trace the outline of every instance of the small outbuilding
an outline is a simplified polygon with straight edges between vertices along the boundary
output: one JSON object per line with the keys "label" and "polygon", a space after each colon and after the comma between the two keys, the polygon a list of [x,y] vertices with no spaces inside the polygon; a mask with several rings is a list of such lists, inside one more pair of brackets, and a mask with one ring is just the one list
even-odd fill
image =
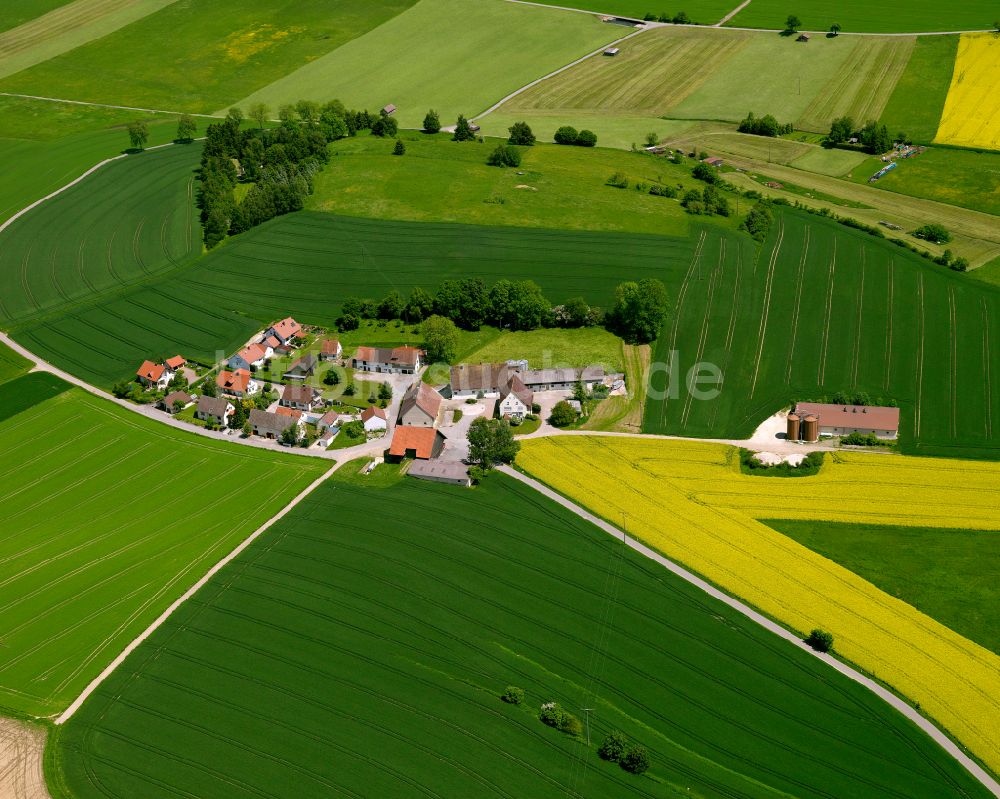
{"label": "small outbuilding", "polygon": [[387,116],[394,114],[397,109],[396,105],[389,103],[382,109],[382,113]]}
{"label": "small outbuilding", "polygon": [[807,33],[800,33],[796,40],[796,41],[801,42],[810,42],[810,35]]}
{"label": "small outbuilding", "polygon": [[467,466],[458,461],[415,461],[407,471],[408,476],[431,481],[463,486],[467,487],[471,486],[471,480]]}
{"label": "small outbuilding", "polygon": [[603,55],[606,56],[613,57],[618,55],[621,50],[617,47],[609,47],[603,51]]}

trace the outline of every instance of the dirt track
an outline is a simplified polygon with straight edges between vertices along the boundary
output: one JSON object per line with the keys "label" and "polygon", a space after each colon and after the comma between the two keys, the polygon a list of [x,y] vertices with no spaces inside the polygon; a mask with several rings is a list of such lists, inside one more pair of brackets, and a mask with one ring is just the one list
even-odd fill
{"label": "dirt track", "polygon": [[0,796],[4,799],[49,799],[43,775],[42,760],[45,741],[45,734],[42,729],[11,719],[0,718]]}

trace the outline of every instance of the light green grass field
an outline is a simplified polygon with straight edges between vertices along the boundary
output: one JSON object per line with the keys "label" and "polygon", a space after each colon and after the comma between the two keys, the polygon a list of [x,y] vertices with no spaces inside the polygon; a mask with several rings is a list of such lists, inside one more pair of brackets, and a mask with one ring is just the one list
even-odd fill
{"label": "light green grass field", "polygon": [[[752,111],[759,116],[770,113],[781,122],[794,122],[802,116],[831,80],[848,68],[857,46],[856,41],[846,37],[831,39],[819,37],[808,43],[799,43],[792,37],[783,37],[776,34],[756,34],[745,40],[745,44],[708,77],[697,90],[671,110],[670,117],[681,118],[738,121]],[[713,35],[720,32],[711,30],[704,35]]]}
{"label": "light green grass field", "polygon": [[30,20],[37,18],[61,6],[68,4],[71,0],[22,0],[17,3],[5,4],[0,10],[0,33],[19,26]]}
{"label": "light green grass field", "polygon": [[0,592],[0,624],[4,630],[4,645],[0,650],[0,705],[43,716],[64,708],[115,655],[211,565],[289,501],[326,467],[320,462],[196,438],[121,409],[74,387],[57,396],[0,423],[0,471],[5,477],[0,497],[5,512],[0,551],[5,567]]}
{"label": "light green grass field", "polygon": [[398,107],[397,115],[402,126],[419,127],[429,107],[438,110],[443,124],[453,124],[459,112],[472,117],[516,89],[628,32],[620,27],[604,24],[594,17],[510,3],[499,0],[421,0],[415,6],[380,27],[251,94],[242,104],[261,100],[274,106],[304,97],[320,101],[337,97],[349,106],[376,110],[391,102]]}
{"label": "light green grass field", "polygon": [[545,329],[522,332],[502,332],[482,347],[462,357],[463,361],[473,363],[505,361],[509,359],[527,359],[532,369],[603,365],[608,372],[619,372],[623,370],[622,340],[603,328],[583,328],[579,329]]}
{"label": "light green grass field", "polygon": [[662,394],[667,378],[659,375],[651,388],[662,396],[647,403],[643,428],[649,432],[718,437],[747,437],[764,418],[797,399],[829,396],[840,390],[860,390],[897,401],[901,408],[901,448],[912,454],[991,458],[1000,457],[1000,348],[994,345],[1000,324],[1000,291],[930,263],[890,244],[818,217],[785,210],[780,213],[757,257],[720,231],[707,230],[682,284],[669,286],[672,296],[680,298],[675,315],[655,345],[654,361],[668,363],[670,350],[680,350],[679,380],[693,363],[704,360],[718,365],[725,377],[719,397],[701,402],[682,389],[677,397]]}
{"label": "light green grass field", "polygon": [[30,362],[15,352],[5,345],[0,344],[0,383],[6,382],[14,379],[27,372],[31,366]]}
{"label": "light green grass field", "polygon": [[868,156],[862,153],[837,149],[825,149],[821,147],[813,147],[792,161],[791,165],[797,168],[830,176],[839,177],[855,170],[860,174],[864,173],[867,180],[868,174],[862,169],[857,169],[860,165],[868,160]]}
{"label": "light green grass field", "polygon": [[973,277],[986,283],[1000,287],[1000,258],[996,258],[980,267],[971,273]]}
{"label": "light green grass field", "polygon": [[988,0],[965,0],[959,3],[913,3],[906,0],[886,0],[877,4],[862,0],[807,0],[792,7],[780,0],[754,0],[730,21],[728,25],[782,29],[788,14],[794,12],[802,21],[802,30],[825,31],[835,22],[841,24],[844,31],[891,32],[952,31],[989,29],[996,15],[996,6]]}
{"label": "light green grass field", "polygon": [[[19,72],[106,36],[170,5],[177,0],[77,0],[61,5],[10,30],[0,33],[0,78]],[[43,5],[31,3],[40,10]],[[24,5],[18,1],[15,5]]]}
{"label": "light green grass field", "polygon": [[[102,38],[69,51],[0,81],[1,90],[21,93],[159,109],[209,113],[232,102],[318,58],[384,22],[412,5],[415,0],[367,0],[363,3],[340,0],[180,0]],[[170,52],[166,59],[163,48],[168,41]]]}
{"label": "light green grass field", "polygon": [[990,531],[846,524],[830,522],[779,520],[761,520],[766,524],[859,575],[887,593],[908,603],[964,636],[996,652],[1000,652],[1000,598],[997,581],[993,578],[1000,570],[1000,534]]}
{"label": "light green grass field", "polygon": [[506,104],[498,110],[476,120],[481,126],[483,135],[494,137],[507,137],[510,126],[519,120],[528,122],[539,141],[551,142],[557,129],[567,124],[579,130],[588,128],[598,136],[598,145],[603,148],[631,149],[632,145],[644,147],[647,133],[654,132],[661,140],[684,132],[697,123],[686,120],[670,120],[654,117],[623,115],[594,112],[529,110],[508,111]]}
{"label": "light green grass field", "polygon": [[[981,799],[989,795],[947,753],[877,697],[509,477],[494,475],[474,491],[397,477],[392,468],[380,464],[370,482],[390,487],[365,487],[354,462],[348,479],[333,476],[184,605],[107,680],[60,732],[49,761],[77,799],[118,799],[154,795],[315,799],[332,796],[547,797],[562,795],[677,797],[741,796],[747,799],[814,799],[819,784],[831,796],[891,796],[907,799],[960,795]],[[648,748],[652,767],[638,777],[598,758],[596,748],[612,728]],[[539,705],[556,700],[576,716],[591,707],[589,745],[584,731],[569,736],[539,722]],[[498,698],[508,684],[525,689],[523,705],[508,705]]]}
{"label": "light green grass field", "polygon": [[883,112],[881,120],[893,132],[904,131],[918,143],[930,143],[935,137],[951,82],[958,46],[959,36],[926,36],[918,38],[908,65],[901,76]]}
{"label": "light green grass field", "polygon": [[[921,197],[993,214],[1000,215],[1000,153],[932,147],[921,155],[901,161],[898,167],[875,183],[878,188],[912,196]],[[883,165],[877,158],[869,158],[853,172],[854,182],[863,183]]]}
{"label": "light green grass field", "polygon": [[685,10],[694,23],[703,25],[716,23],[740,4],[729,0],[686,0],[678,6],[665,5],[657,0],[570,0],[566,3],[562,0],[540,0],[544,4],[587,10],[603,14],[618,15],[638,19],[642,19],[647,12],[659,15],[666,12],[672,15],[675,11]]}

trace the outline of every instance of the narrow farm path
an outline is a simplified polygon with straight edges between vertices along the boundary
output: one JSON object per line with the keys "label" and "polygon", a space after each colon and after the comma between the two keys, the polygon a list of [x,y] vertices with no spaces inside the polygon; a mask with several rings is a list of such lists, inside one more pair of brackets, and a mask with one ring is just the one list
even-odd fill
{"label": "narrow farm path", "polygon": [[62,103],[111,109],[180,116],[182,114],[187,114],[194,117],[209,118],[218,118],[217,115],[158,109],[153,109],[75,100],[6,92],[0,92],[0,96],[3,96],[49,102]]}
{"label": "narrow farm path", "polygon": [[743,2],[727,14],[712,27],[722,27],[730,20],[750,4],[752,0],[743,0]]}
{"label": "narrow farm path", "polygon": [[190,598],[218,572],[237,557],[252,543],[274,524],[286,515],[322,483],[332,475],[341,464],[337,462],[298,495],[280,511],[269,519],[213,566],[193,585],[175,601],[135,639],[99,674],[54,722],[62,724],[72,717],[82,704],[119,665],[144,641],[169,618],[174,611]]}
{"label": "narrow farm path", "polygon": [[41,729],[13,719],[0,718],[0,797],[7,799],[49,799],[43,773],[43,755],[45,743],[45,732]]}
{"label": "narrow farm path", "polygon": [[873,680],[829,654],[817,652],[807,645],[796,635],[737,599],[725,593],[706,581],[638,541],[629,537],[625,531],[592,514],[542,483],[508,466],[501,466],[501,471],[527,485],[624,543],[633,550],[655,562],[794,646],[818,658],[843,675],[865,687],[918,726],[953,757],[995,796],[1000,798],[1000,784],[970,758],[942,731],[903,700]]}

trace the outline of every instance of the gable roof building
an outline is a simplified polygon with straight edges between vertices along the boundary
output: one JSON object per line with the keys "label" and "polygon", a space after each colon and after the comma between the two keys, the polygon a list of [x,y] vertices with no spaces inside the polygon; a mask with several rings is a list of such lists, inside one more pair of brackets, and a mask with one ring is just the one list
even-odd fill
{"label": "gable roof building", "polygon": [[440,394],[428,385],[421,381],[416,383],[407,390],[401,402],[399,416],[399,424],[424,427],[434,427],[437,421],[437,417],[443,400]]}
{"label": "gable roof building", "polygon": [[387,459],[401,459],[406,458],[427,459],[436,458],[444,447],[445,438],[438,429],[427,427],[414,427],[401,425],[395,428],[387,455]]}
{"label": "gable roof building", "polygon": [[341,344],[338,339],[326,339],[322,342],[320,354],[320,360],[334,360],[340,357],[343,351]]}
{"label": "gable roof building", "polygon": [[226,424],[229,417],[236,411],[233,405],[226,397],[211,397],[203,395],[199,397],[195,413],[195,416],[200,419],[213,421],[220,426]]}
{"label": "gable roof building", "polygon": [[262,365],[267,357],[271,354],[272,350],[262,343],[252,343],[243,348],[229,358],[228,364],[231,369],[248,369],[252,366],[258,366]]}
{"label": "gable roof building", "polygon": [[498,408],[501,417],[508,416],[523,419],[531,410],[534,399],[532,391],[525,386],[519,376],[515,374],[500,393]]}
{"label": "gable roof building", "polygon": [[294,362],[283,375],[285,379],[304,380],[314,374],[317,362],[316,356],[311,353],[309,353]]}
{"label": "gable roof building", "polygon": [[352,360],[352,368],[379,373],[397,373],[412,374],[421,367],[423,351],[409,346],[398,347],[390,349],[359,346]]}
{"label": "gable roof building", "polygon": [[164,362],[167,367],[175,371],[185,365],[186,361],[184,357],[180,355],[177,355],[168,359]]}
{"label": "gable roof building", "polygon": [[167,395],[158,403],[161,408],[171,415],[175,413],[175,403],[181,403],[184,408],[193,401],[190,394],[184,391],[174,391]]}
{"label": "gable roof building", "polygon": [[301,335],[302,331],[301,326],[292,317],[288,317],[273,324],[264,334],[265,339],[270,336],[272,336],[279,340],[281,344],[286,344],[292,339]]}
{"label": "gable roof building", "polygon": [[898,433],[900,412],[899,407],[847,405],[804,402],[798,402],[795,412],[801,419],[810,416],[818,417],[819,432],[834,435],[847,435],[853,432],[868,434],[872,433],[882,438],[895,438]]}
{"label": "gable roof building", "polygon": [[320,396],[319,392],[309,386],[301,384],[288,384],[284,388],[279,402],[280,406],[302,410],[311,410],[316,403]]}
{"label": "gable roof building", "polygon": [[221,369],[216,379],[216,384],[221,391],[232,396],[241,397],[254,394],[258,388],[256,382],[251,379],[251,375],[249,371],[244,369],[238,369],[232,372]]}
{"label": "gable roof building", "polygon": [[249,415],[249,420],[254,435],[266,438],[277,439],[289,426],[300,423],[300,419],[259,409],[252,409]]}
{"label": "gable roof building", "polygon": [[136,372],[136,376],[139,382],[148,388],[152,387],[165,388],[175,375],[175,371],[164,364],[158,364],[146,359]]}
{"label": "gable roof building", "polygon": [[367,433],[379,430],[386,430],[388,425],[387,416],[385,410],[376,406],[371,405],[361,413],[361,421]]}

